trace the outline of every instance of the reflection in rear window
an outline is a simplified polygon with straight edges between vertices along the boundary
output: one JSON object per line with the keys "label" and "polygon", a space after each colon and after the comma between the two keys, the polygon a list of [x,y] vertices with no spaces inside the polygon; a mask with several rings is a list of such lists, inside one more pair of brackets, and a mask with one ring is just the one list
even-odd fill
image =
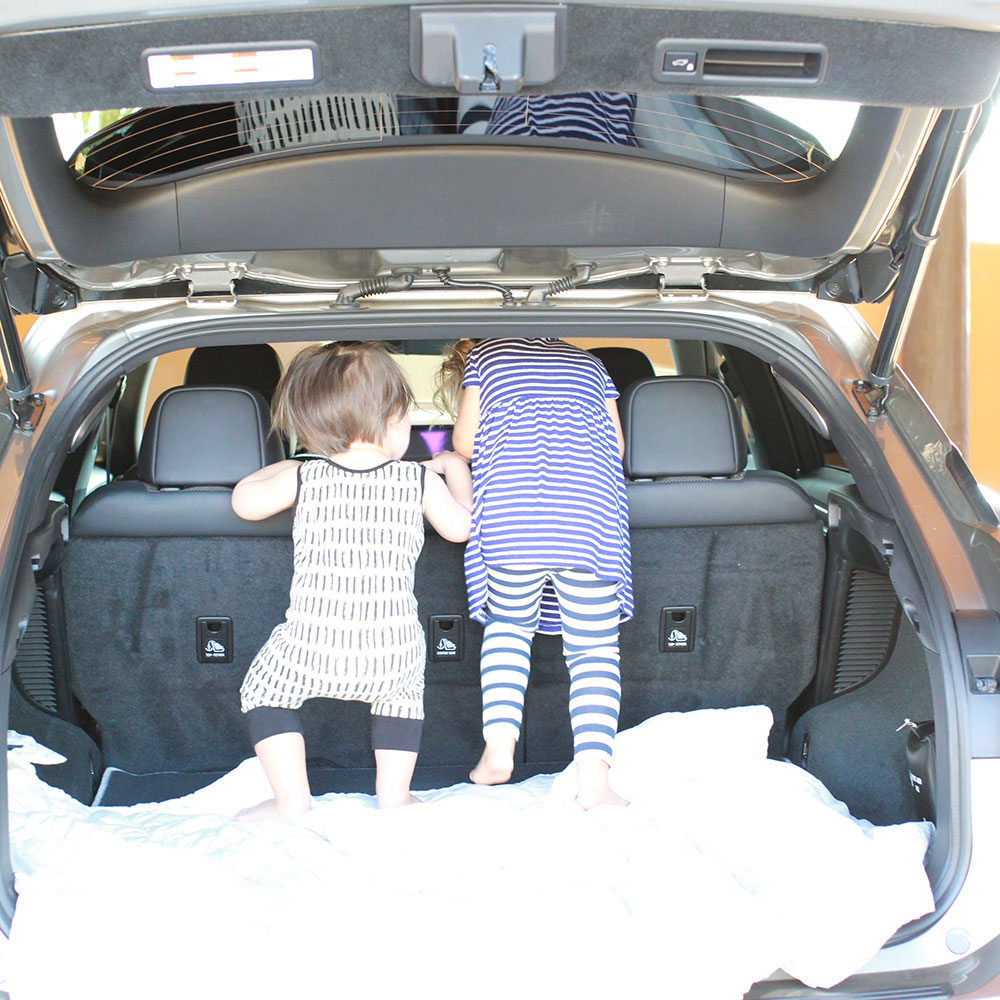
{"label": "reflection in rear window", "polygon": [[[301,151],[312,152],[362,146],[437,143],[504,143],[608,149],[769,181],[797,182],[823,173],[841,152],[857,114],[857,105],[812,100],[649,95],[592,91],[561,95],[484,97],[418,97],[380,93],[344,94],[54,116],[62,148],[81,183],[113,190]],[[87,136],[87,124],[110,121],[100,132]]]}

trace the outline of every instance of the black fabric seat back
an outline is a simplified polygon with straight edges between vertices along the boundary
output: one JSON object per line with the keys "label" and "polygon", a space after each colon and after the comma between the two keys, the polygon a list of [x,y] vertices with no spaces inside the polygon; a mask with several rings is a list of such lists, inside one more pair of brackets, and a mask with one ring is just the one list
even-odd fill
{"label": "black fabric seat back", "polygon": [[[628,390],[622,402],[635,616],[620,628],[622,691],[621,729],[657,713],[767,703],[776,717],[769,748],[772,756],[784,755],[786,712],[815,672],[825,555],[822,527],[807,496],[793,481],[777,473],[745,472],[746,444],[731,395],[721,383],[708,379],[665,377],[641,380]],[[572,751],[568,723],[557,725],[567,714],[568,686],[558,638],[537,637],[525,715],[529,758],[562,759]],[[690,650],[670,649],[666,637],[676,624],[671,609],[693,609],[693,637]]]}
{"label": "black fabric seat back", "polygon": [[[262,522],[241,521],[230,509],[231,486],[244,475],[283,456],[268,431],[266,406],[254,390],[228,387],[181,387],[167,391],[152,411],[140,454],[140,482],[113,483],[90,496],[72,522],[63,570],[68,640],[74,693],[99,727],[105,764],[134,772],[228,770],[252,754],[239,706],[239,688],[250,662],[287,609],[292,570],[291,510]],[[426,720],[420,765],[472,765],[481,750],[479,672],[480,627],[468,624],[462,559],[464,549],[430,532],[416,570],[416,589],[423,626],[432,637],[432,615],[461,616],[462,656],[427,663],[425,704]],[[318,700],[302,707],[310,763],[353,769],[372,767],[368,704]],[[221,616],[232,620],[232,662],[199,662],[196,621]]]}
{"label": "black fabric seat back", "polygon": [[[251,657],[285,612],[291,575],[291,511],[259,522],[243,521],[231,509],[232,486],[243,476],[283,457],[283,447],[269,429],[267,406],[256,391],[239,387],[178,387],[164,392],[152,409],[140,449],[137,481],[112,482],[86,498],[70,525],[70,537],[62,570],[69,655],[74,693],[99,727],[106,764],[137,772],[174,769],[209,770],[229,767],[247,755],[245,730],[238,709],[238,688]],[[198,662],[197,618],[232,619],[232,662]]]}

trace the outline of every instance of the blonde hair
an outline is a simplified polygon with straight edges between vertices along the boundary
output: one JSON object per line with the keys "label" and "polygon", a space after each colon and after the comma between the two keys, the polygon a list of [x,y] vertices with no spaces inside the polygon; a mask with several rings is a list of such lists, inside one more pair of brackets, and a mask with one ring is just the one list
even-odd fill
{"label": "blonde hair", "polygon": [[379,445],[384,439],[389,422],[405,415],[415,400],[404,374],[383,345],[377,342],[335,342],[308,347],[295,356],[278,384],[272,406],[272,423],[277,430],[313,452],[326,455],[342,454],[355,440]]}
{"label": "blonde hair", "polygon": [[471,339],[463,338],[446,350],[441,366],[435,374],[435,390],[432,398],[436,406],[450,415],[454,420],[457,416],[461,397],[461,386],[468,354],[476,342]]}

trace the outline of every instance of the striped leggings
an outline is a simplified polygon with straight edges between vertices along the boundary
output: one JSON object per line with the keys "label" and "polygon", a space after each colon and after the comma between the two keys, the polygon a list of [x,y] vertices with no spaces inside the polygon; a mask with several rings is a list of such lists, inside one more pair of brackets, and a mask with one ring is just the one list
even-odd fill
{"label": "striped leggings", "polygon": [[544,586],[550,580],[556,593],[562,624],[563,648],[570,679],[569,706],[575,757],[592,754],[610,763],[614,738],[617,730],[621,693],[618,636],[619,608],[616,584],[579,570],[493,569],[488,572],[487,622],[485,626],[481,658],[484,736],[511,735],[516,741],[521,729],[525,692],[529,676],[531,643],[538,623]]}

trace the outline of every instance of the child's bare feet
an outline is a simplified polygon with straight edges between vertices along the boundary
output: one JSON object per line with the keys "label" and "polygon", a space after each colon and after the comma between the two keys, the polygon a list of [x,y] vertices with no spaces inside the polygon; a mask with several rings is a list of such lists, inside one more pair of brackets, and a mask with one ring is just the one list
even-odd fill
{"label": "child's bare feet", "polygon": [[266,819],[296,819],[306,814],[311,808],[311,799],[304,802],[297,801],[279,806],[276,800],[272,798],[261,802],[256,805],[239,810],[234,819],[239,822]]}
{"label": "child's bare feet", "polygon": [[484,785],[492,785],[505,783],[510,779],[513,769],[513,761],[515,741],[511,739],[500,739],[488,740],[480,760],[470,774],[470,778],[473,783]]}
{"label": "child's bare feet", "polygon": [[627,806],[631,803],[606,786],[602,791],[585,791],[581,789],[574,801],[585,810],[604,805]]}
{"label": "child's bare feet", "polygon": [[392,809],[414,804],[422,804],[422,800],[407,792],[402,795],[388,794],[378,794],[376,798],[377,809]]}
{"label": "child's bare feet", "polygon": [[585,810],[604,805],[628,806],[629,802],[610,788],[608,781],[609,765],[604,759],[588,755],[577,759],[578,792],[575,802]]}
{"label": "child's bare feet", "polygon": [[418,799],[411,794],[410,786],[417,757],[417,752],[379,748],[374,751],[376,762],[376,778],[375,785],[376,801],[378,809],[389,809],[419,803]]}

